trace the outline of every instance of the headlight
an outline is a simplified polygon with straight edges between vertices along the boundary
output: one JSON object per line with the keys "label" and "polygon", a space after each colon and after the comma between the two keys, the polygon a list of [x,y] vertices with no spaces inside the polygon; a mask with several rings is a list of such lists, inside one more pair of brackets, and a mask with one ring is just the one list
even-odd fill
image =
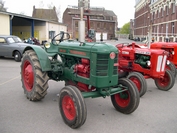
{"label": "headlight", "polygon": [[170,61],[168,59],[166,63],[168,66],[170,63]]}
{"label": "headlight", "polygon": [[50,48],[50,43],[48,42],[47,41],[44,45],[45,48]]}
{"label": "headlight", "polygon": [[116,57],[116,54],[113,52],[110,53],[110,58],[113,59]]}
{"label": "headlight", "polygon": [[146,63],[149,68],[151,64],[151,63],[152,62],[148,61]]}
{"label": "headlight", "polygon": [[171,54],[174,55],[175,53],[176,52],[172,51]]}

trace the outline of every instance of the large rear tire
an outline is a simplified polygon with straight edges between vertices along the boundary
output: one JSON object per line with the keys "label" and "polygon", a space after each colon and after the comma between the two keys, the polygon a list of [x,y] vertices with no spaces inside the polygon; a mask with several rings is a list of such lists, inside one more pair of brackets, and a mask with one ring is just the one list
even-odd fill
{"label": "large rear tire", "polygon": [[135,111],[137,108],[139,104],[140,100],[139,93],[137,88],[133,82],[129,79],[125,78],[120,78],[122,79],[119,79],[118,83],[121,88],[122,85],[122,90],[126,88],[123,87],[127,87],[128,90],[120,93],[114,94],[116,95],[111,95],[111,99],[112,103],[116,110],[125,114],[129,114]]}
{"label": "large rear tire", "polygon": [[39,60],[36,54],[33,50],[27,50],[23,55],[21,66],[21,76],[22,86],[24,90],[24,94],[25,93],[27,98],[31,101],[38,101],[44,98],[47,93],[48,85],[48,79],[49,79],[46,72],[43,72],[40,65]]}
{"label": "large rear tire", "polygon": [[62,117],[65,123],[66,124],[73,129],[78,128],[84,124],[86,120],[87,115],[87,111],[85,102],[83,97],[79,89],[74,86],[69,85],[67,86],[66,86],[60,91],[59,96],[59,109]]}
{"label": "large rear tire", "polygon": [[134,82],[132,83],[136,83],[135,84],[138,89],[140,96],[140,97],[144,95],[146,93],[147,89],[147,83],[144,77],[141,73],[136,72],[132,72],[126,77],[128,78],[132,81]]}
{"label": "large rear tire", "polygon": [[165,72],[165,74],[163,78],[156,79],[154,80],[156,85],[158,89],[165,91],[167,91],[171,89],[174,85],[175,81],[175,79],[174,75],[170,70],[166,69]]}

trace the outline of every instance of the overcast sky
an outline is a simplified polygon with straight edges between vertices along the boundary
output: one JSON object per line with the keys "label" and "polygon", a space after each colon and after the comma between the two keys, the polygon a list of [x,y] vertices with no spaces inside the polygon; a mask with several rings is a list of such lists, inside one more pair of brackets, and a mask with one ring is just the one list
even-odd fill
{"label": "overcast sky", "polygon": [[[19,13],[23,12],[25,15],[32,16],[33,5],[35,5],[36,8],[41,7],[43,6],[39,4],[42,2],[41,1],[44,3],[43,8],[47,8],[47,5],[52,3],[57,8],[61,7],[60,8],[61,14],[63,14],[63,12],[67,7],[69,5],[78,5],[78,0],[6,0],[2,0],[5,1],[5,7],[9,8],[6,10],[9,12],[15,13]],[[135,8],[134,9],[135,4],[135,0],[112,0],[108,1],[104,0],[90,0],[90,6],[93,7],[103,7],[107,10],[111,10],[117,15],[118,19],[118,26],[119,28],[123,26],[126,23],[130,21],[130,19],[132,19],[134,18],[134,14]]]}

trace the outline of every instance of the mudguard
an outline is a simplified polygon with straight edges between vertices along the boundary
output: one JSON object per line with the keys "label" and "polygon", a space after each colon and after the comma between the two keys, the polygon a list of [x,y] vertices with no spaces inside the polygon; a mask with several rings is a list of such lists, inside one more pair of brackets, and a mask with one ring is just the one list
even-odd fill
{"label": "mudguard", "polygon": [[28,50],[30,49],[34,50],[37,55],[38,58],[42,69],[42,71],[50,71],[51,69],[51,63],[48,57],[48,55],[45,51],[44,49],[39,46],[31,45],[33,46],[28,46],[24,49],[23,53]]}

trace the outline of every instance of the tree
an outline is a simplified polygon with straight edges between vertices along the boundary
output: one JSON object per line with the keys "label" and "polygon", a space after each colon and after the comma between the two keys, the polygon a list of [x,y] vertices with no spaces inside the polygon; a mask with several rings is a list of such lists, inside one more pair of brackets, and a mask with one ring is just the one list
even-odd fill
{"label": "tree", "polygon": [[5,1],[1,0],[0,1],[0,11],[5,11],[6,13],[7,9],[5,6]]}
{"label": "tree", "polygon": [[39,3],[39,7],[42,8],[44,7],[44,2],[41,0]]}
{"label": "tree", "polygon": [[130,22],[129,22],[125,24],[124,24],[119,33],[122,34],[130,34]]}

